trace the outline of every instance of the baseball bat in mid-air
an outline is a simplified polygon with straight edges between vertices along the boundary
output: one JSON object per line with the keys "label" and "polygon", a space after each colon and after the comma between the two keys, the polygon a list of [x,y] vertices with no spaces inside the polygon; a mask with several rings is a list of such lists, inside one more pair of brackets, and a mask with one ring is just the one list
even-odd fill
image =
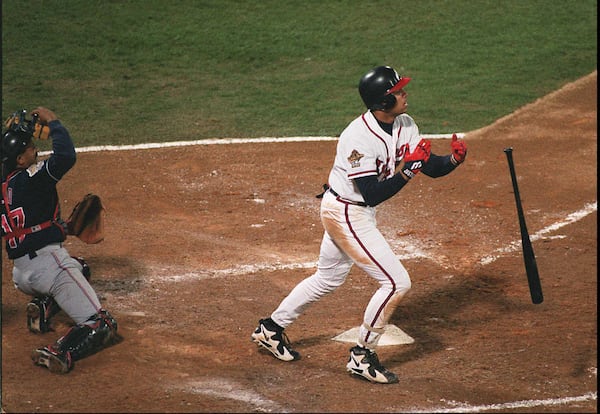
{"label": "baseball bat in mid-air", "polygon": [[523,211],[516,177],[512,155],[512,147],[503,149],[506,154],[512,181],[518,216],[520,227],[523,254],[525,266],[532,301],[535,305],[543,302],[543,294],[535,256],[527,228]]}

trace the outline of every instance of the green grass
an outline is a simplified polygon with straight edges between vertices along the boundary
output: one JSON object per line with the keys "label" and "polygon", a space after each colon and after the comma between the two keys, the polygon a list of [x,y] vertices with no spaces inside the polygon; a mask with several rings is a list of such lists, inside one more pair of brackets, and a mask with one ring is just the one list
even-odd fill
{"label": "green grass", "polygon": [[134,0],[130,1],[66,0],[2,0],[2,117],[20,108],[32,109],[40,104],[54,109],[71,131],[78,145],[123,144],[223,137],[338,135],[348,122],[364,109],[356,88],[360,76],[373,66],[388,63],[413,80],[408,87],[410,111],[424,133],[444,133],[477,129],[574,80],[597,68],[597,1],[588,0],[541,0],[333,1]]}

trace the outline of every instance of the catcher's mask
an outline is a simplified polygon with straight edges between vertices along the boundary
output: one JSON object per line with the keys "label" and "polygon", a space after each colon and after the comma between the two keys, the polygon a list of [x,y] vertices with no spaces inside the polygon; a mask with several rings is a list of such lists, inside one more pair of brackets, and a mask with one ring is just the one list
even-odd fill
{"label": "catcher's mask", "polygon": [[396,105],[396,97],[392,94],[401,89],[409,83],[412,78],[399,76],[397,72],[390,66],[379,66],[371,70],[361,77],[358,88],[361,97],[367,108],[373,110],[386,110]]}
{"label": "catcher's mask", "polygon": [[35,114],[31,120],[26,119],[26,111],[22,110],[13,113],[5,122],[6,129],[2,136],[1,149],[1,160],[6,172],[10,172],[15,169],[17,157],[24,152],[31,143],[36,128],[37,118]]}

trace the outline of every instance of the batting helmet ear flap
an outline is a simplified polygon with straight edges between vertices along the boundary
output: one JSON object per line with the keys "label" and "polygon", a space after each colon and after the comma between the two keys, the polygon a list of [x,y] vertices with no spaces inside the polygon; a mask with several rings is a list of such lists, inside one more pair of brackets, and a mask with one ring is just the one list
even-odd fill
{"label": "batting helmet ear flap", "polygon": [[382,110],[387,110],[394,107],[396,105],[397,99],[392,93],[385,95],[381,104]]}

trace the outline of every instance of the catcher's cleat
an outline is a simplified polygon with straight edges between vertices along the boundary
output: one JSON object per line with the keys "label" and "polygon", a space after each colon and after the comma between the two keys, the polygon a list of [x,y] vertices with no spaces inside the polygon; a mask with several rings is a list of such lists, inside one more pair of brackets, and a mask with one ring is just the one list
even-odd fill
{"label": "catcher's cleat", "polygon": [[283,361],[292,361],[300,359],[300,354],[292,349],[289,343],[289,340],[284,332],[284,329],[279,326],[270,318],[266,319],[261,319],[258,326],[251,336],[253,341],[258,344],[258,346],[266,349],[270,352],[277,358]]}
{"label": "catcher's cleat", "polygon": [[49,369],[50,372],[60,374],[68,373],[73,367],[73,363],[69,352],[62,354],[52,349],[52,348],[48,346],[46,347],[37,349],[32,352],[32,359],[35,365],[44,366]]}
{"label": "catcher's cleat", "polygon": [[350,357],[347,365],[347,369],[351,374],[362,377],[372,382],[385,384],[396,383],[398,382],[398,377],[393,373],[389,371],[380,364],[376,353],[366,348],[355,346],[350,349]]}
{"label": "catcher's cleat", "polygon": [[50,323],[50,319],[61,309],[51,296],[46,296],[44,297],[35,297],[28,303],[26,308],[27,322],[28,329],[34,333],[46,333],[53,330]]}

